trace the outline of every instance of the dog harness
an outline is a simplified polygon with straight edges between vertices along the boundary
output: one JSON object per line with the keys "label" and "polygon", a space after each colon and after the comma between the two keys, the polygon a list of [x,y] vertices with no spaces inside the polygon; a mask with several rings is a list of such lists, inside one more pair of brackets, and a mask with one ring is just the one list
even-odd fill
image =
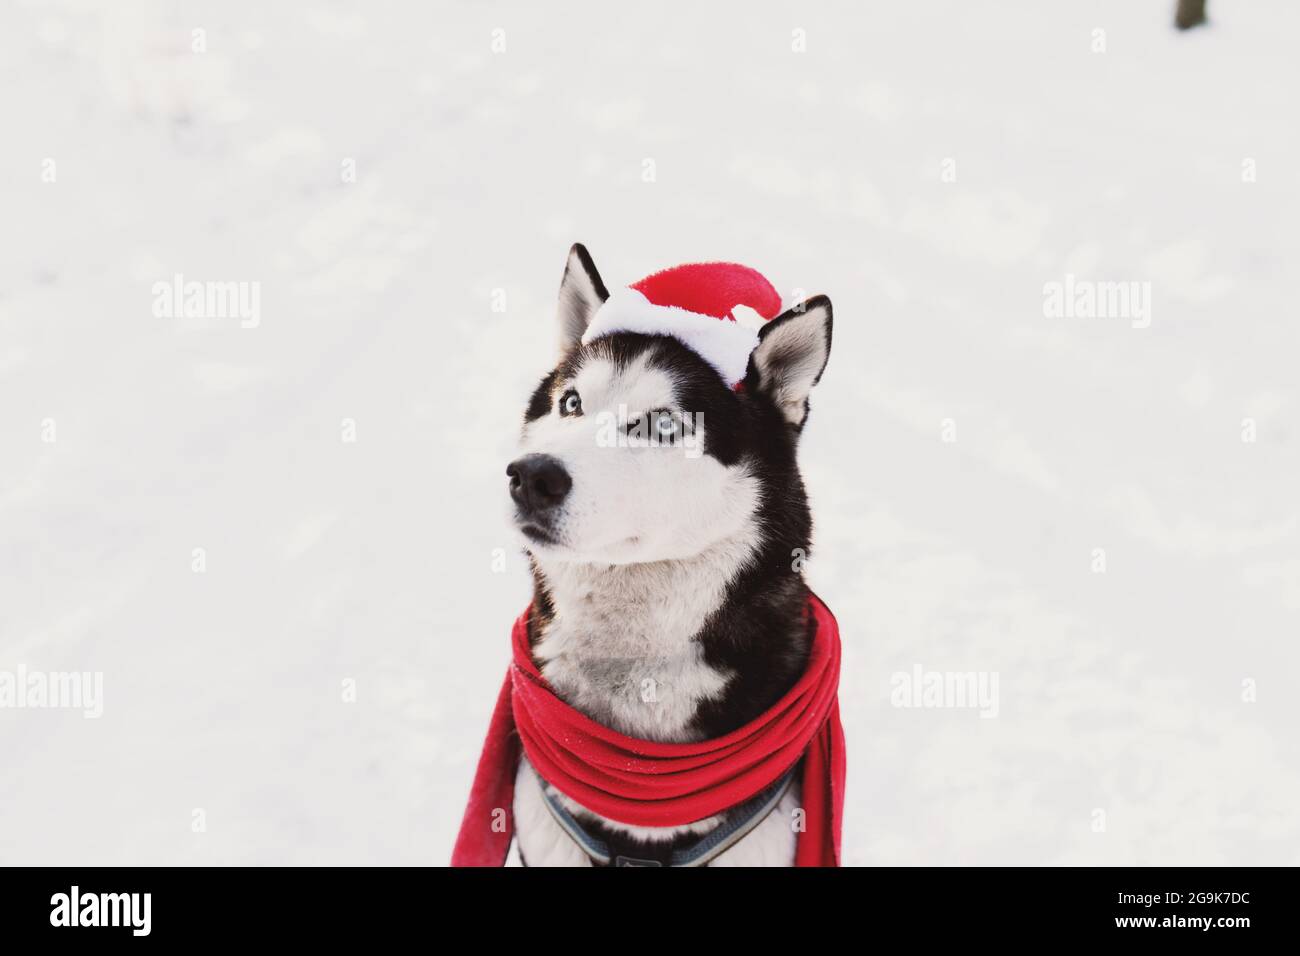
{"label": "dog harness", "polygon": [[543,786],[544,801],[553,818],[597,867],[702,867],[747,836],[775,809],[790,788],[797,768],[791,768],[774,784],[729,814],[724,822],[689,846],[665,851],[624,837],[618,838],[615,846],[587,831],[549,787]]}
{"label": "dog harness", "polygon": [[836,621],[826,605],[810,593],[805,612],[811,622],[813,638],[806,670],[782,699],[749,723],[717,739],[687,743],[668,743],[632,738],[600,725],[561,700],[546,683],[531,656],[528,634],[529,609],[514,623],[513,662],[498,697],[452,858],[453,866],[501,866],[505,862],[513,832],[514,783],[521,751],[542,780],[597,816],[635,827],[681,827],[739,807],[724,824],[676,857],[646,863],[640,842],[631,853],[587,833],[557,800],[546,802],[559,823],[595,862],[610,865],[702,865],[750,831],[775,806],[793,774],[800,774],[801,790],[795,862],[799,866],[840,866],[840,838],[845,776],[844,738],[836,702],[841,651]]}

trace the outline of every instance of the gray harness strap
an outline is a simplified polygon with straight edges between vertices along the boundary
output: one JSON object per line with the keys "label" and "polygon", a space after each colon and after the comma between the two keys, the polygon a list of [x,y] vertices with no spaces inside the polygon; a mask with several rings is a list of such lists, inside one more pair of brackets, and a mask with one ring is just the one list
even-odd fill
{"label": "gray harness strap", "polygon": [[[734,811],[726,821],[691,845],[672,851],[668,867],[702,867],[745,837],[771,813],[791,786],[798,763],[780,778]],[[543,779],[542,790],[547,807],[558,824],[597,866],[663,866],[661,862],[615,854],[604,840],[589,833],[567,809]]]}

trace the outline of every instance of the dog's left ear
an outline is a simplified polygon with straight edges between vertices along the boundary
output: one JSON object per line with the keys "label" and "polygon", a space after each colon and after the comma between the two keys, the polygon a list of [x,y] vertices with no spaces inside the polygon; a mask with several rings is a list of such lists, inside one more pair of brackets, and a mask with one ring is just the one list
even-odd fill
{"label": "dog's left ear", "polygon": [[804,424],[808,410],[808,396],[821,377],[828,361],[832,337],[832,305],[827,296],[816,296],[764,324],[759,334],[759,343],[752,354],[745,387],[755,387],[769,395],[791,424],[798,428]]}
{"label": "dog's left ear", "polygon": [[575,243],[570,250],[560,289],[558,308],[559,345],[561,354],[578,344],[592,317],[608,297],[608,293],[589,253],[581,243]]}

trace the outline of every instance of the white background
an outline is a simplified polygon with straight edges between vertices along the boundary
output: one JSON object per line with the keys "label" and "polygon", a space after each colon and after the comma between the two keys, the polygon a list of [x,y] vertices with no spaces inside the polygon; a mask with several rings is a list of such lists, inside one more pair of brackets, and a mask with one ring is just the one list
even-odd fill
{"label": "white background", "polygon": [[[1177,35],[1170,2],[589,4],[14,3],[0,17],[0,667],[104,672],[104,717],[54,710],[0,710],[0,863],[444,863],[530,579],[508,530],[504,471],[527,393],[552,361],[554,298],[569,243],[585,241],[611,286],[682,261],[731,258],[835,302],[835,345],[801,449],[818,528],[809,579],[839,616],[846,645],[841,697],[851,756],[845,858],[852,864],[1300,863],[1296,672],[1300,613],[1296,264],[1300,7],[1282,2],[1210,0],[1212,27]],[[915,667],[999,672],[999,715],[891,707],[890,675]],[[261,282],[261,324],[154,317],[151,286],[173,277]],[[1043,286],[1064,277],[1151,282],[1152,320],[1045,318]],[[192,549],[206,549],[207,573],[191,572]]]}

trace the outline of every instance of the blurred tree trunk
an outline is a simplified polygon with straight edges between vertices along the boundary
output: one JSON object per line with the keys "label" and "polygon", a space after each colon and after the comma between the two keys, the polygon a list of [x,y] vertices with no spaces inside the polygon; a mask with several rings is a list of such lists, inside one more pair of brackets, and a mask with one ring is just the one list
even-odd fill
{"label": "blurred tree trunk", "polygon": [[1205,22],[1206,18],[1205,12],[1206,0],[1178,0],[1176,12],[1175,23],[1178,29],[1185,30]]}

